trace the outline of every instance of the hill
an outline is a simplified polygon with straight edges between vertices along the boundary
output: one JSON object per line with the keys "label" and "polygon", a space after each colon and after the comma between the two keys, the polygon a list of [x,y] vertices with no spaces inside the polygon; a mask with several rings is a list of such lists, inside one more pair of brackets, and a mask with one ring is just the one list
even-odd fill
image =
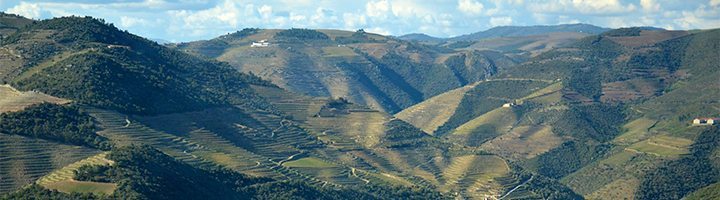
{"label": "hill", "polygon": [[401,40],[413,41],[426,42],[439,42],[444,40],[445,39],[441,38],[430,36],[426,34],[420,33],[413,33],[404,35],[396,37]]}
{"label": "hill", "polygon": [[11,14],[7,14],[3,12],[0,12],[0,40],[1,42],[3,38],[8,36],[15,32],[19,29],[31,23],[32,23],[33,20],[17,15]]}
{"label": "hill", "polygon": [[101,198],[160,199],[287,199],[387,199],[399,197],[437,199],[579,199],[583,198],[656,199],[701,198],[712,195],[719,179],[716,165],[717,127],[689,125],[692,118],[717,115],[719,104],[718,68],[720,29],[694,32],[657,30],[640,27],[616,29],[593,35],[572,33],[525,36],[443,44],[422,44],[364,32],[300,29],[247,29],[209,40],[163,46],[89,17],[66,17],[32,22],[3,38],[0,48],[2,79],[10,84],[0,87],[0,191],[9,199],[38,198],[78,199]]}
{"label": "hill", "polygon": [[[48,162],[32,161],[46,167],[29,177],[13,177],[4,192],[16,189],[30,182],[37,182],[40,186],[30,186],[10,194],[9,198],[31,195],[62,196],[71,191],[82,192],[81,197],[98,194],[143,198],[190,198],[196,195],[230,198],[253,194],[269,198],[294,196],[317,199],[330,198],[335,194],[364,198],[385,198],[396,195],[423,198],[499,196],[515,187],[535,182],[502,158],[471,148],[467,148],[443,141],[385,113],[343,99],[297,95],[251,75],[239,72],[225,64],[177,51],[120,30],[100,20],[87,17],[65,17],[34,22],[9,36],[2,44],[8,56],[18,61],[3,67],[8,73],[2,78],[20,90],[7,90],[14,95],[39,91],[35,98],[16,108],[19,114],[8,114],[6,119],[13,134],[38,136],[40,141],[66,143],[73,147],[86,146],[108,150],[105,141],[112,143],[106,162],[102,157],[105,153],[94,151],[57,166],[48,167]],[[500,53],[479,51],[455,52],[446,63],[462,73],[455,74],[444,65],[415,65],[421,61],[406,61],[409,57],[420,59],[420,53],[432,55],[441,51],[426,46],[394,40],[378,45],[388,50],[380,58],[369,54],[373,41],[387,39],[374,34],[301,29],[279,30],[247,30],[217,39],[237,42],[245,34],[268,34],[290,49],[323,49],[337,53],[337,44],[358,45],[353,59],[364,59],[365,64],[342,61],[344,69],[366,79],[368,88],[376,83],[390,85],[379,91],[404,105],[426,98],[427,91],[440,92],[453,84],[431,82],[432,76],[411,76],[429,68],[443,70],[457,81],[453,87],[482,78],[496,69],[486,65],[492,62],[474,57],[480,55],[502,58]],[[526,196],[549,197],[548,187],[561,187],[555,182],[523,190]],[[244,180],[238,172],[266,181],[252,186],[241,185],[235,180]],[[72,101],[74,105],[53,105],[28,106],[49,99],[61,99]],[[2,154],[0,158],[11,161],[10,165],[27,163],[16,159],[13,154]],[[194,182],[205,185],[200,193],[187,194]],[[47,127],[65,130],[56,134],[45,134]],[[206,169],[225,168],[221,177]],[[80,170],[84,176],[68,177],[71,170]],[[16,171],[35,170],[29,165],[19,165]],[[277,48],[299,56],[306,52]],[[79,166],[87,163],[102,165],[88,168]],[[564,190],[561,195],[574,195],[570,190]],[[414,51],[395,50],[388,45]],[[59,189],[60,194],[42,188]],[[467,62],[478,68],[465,68]]]}
{"label": "hill", "polygon": [[[516,64],[516,60],[495,52],[466,50],[460,51],[409,42],[362,31],[353,32],[332,30],[274,30],[247,29],[209,40],[174,45],[179,50],[228,62],[240,71],[254,74],[271,81],[281,87],[302,94],[320,97],[342,97],[359,104],[366,105],[372,108],[393,113],[448,90],[492,76],[497,69]],[[250,44],[264,40],[269,41],[268,46],[254,46]]]}
{"label": "hill", "polygon": [[[689,126],[691,119],[697,116],[713,116],[718,114],[716,98],[720,98],[718,84],[708,84],[719,71],[709,63],[717,61],[718,30],[710,30],[694,33],[641,28],[613,29],[600,35],[585,37],[564,47],[555,48],[530,58],[526,62],[501,70],[490,80],[507,85],[482,88],[490,82],[478,82],[467,88],[454,90],[423,102],[397,114],[399,118],[431,131],[436,127],[434,134],[459,144],[474,146],[520,164],[524,169],[558,180],[586,198],[605,198],[676,199],[707,186],[693,196],[713,195],[708,191],[716,181],[714,168],[708,167],[704,152],[713,151],[696,146],[710,142],[713,128]],[[690,165],[697,165],[708,173],[688,174],[668,171],[684,169]],[[677,187],[667,182],[691,180],[692,184]],[[534,80],[548,83],[530,87],[523,80]],[[452,110],[434,109],[439,106]]]}
{"label": "hill", "polygon": [[256,77],[237,72],[228,66],[218,62],[205,60],[166,48],[143,38],[119,30],[113,26],[102,21],[86,17],[64,17],[48,20],[39,21],[23,28],[3,40],[4,57],[14,60],[2,68],[4,72],[0,78],[21,90],[34,90],[64,98],[72,99],[80,103],[106,108],[116,109],[126,113],[150,114],[194,110],[221,105],[241,105],[262,108],[262,101],[247,88],[252,84],[270,85]]}
{"label": "hill", "polygon": [[549,33],[572,32],[590,34],[599,34],[609,30],[609,29],[587,24],[562,24],[560,25],[532,26],[505,26],[495,27],[488,30],[450,38],[448,39],[452,41],[475,41],[485,39],[503,37],[528,36],[533,35],[540,35]]}

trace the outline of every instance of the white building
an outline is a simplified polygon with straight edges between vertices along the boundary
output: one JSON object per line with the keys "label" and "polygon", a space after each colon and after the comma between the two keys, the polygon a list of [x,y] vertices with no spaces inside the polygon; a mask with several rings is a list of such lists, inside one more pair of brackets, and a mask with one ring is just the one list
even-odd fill
{"label": "white building", "polygon": [[261,40],[258,42],[253,42],[251,45],[251,47],[267,47],[271,44],[266,40]]}
{"label": "white building", "polygon": [[720,118],[694,118],[692,122],[693,125],[713,125],[720,124]]}

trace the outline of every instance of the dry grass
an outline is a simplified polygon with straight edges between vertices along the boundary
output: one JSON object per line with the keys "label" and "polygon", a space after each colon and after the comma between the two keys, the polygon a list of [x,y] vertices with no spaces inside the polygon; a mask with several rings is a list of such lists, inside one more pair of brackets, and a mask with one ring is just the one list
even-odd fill
{"label": "dry grass", "polygon": [[37,92],[23,92],[19,91],[8,85],[0,85],[0,113],[7,112],[13,112],[22,110],[27,107],[32,105],[46,102],[50,103],[59,104],[66,104],[72,101],[55,97],[41,93]]}
{"label": "dry grass", "polygon": [[99,195],[108,195],[113,193],[117,187],[117,184],[113,183],[87,182],[89,181],[64,180],[43,186],[48,189],[55,190],[66,193],[91,193]]}
{"label": "dry grass", "polygon": [[347,47],[343,47],[339,46],[338,47],[332,46],[328,47],[324,47],[322,48],[323,54],[323,56],[330,57],[346,57],[357,56],[357,54],[351,49]]}

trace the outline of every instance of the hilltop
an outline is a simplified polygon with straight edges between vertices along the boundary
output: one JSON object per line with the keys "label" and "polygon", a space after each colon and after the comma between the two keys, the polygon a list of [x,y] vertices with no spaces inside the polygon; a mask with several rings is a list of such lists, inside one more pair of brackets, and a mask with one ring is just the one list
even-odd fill
{"label": "hilltop", "polygon": [[15,32],[19,29],[33,22],[33,20],[17,15],[11,14],[7,14],[3,12],[0,12],[0,41],[2,41],[2,38],[6,37]]}
{"label": "hilltop", "polygon": [[[519,61],[494,51],[466,50],[455,50],[443,47],[418,44],[359,30],[355,32],[332,30],[314,30],[300,29],[280,30],[247,29],[209,40],[177,44],[172,47],[186,52],[227,62],[240,71],[254,74],[270,81],[285,89],[302,94],[320,97],[343,97],[355,103],[369,106],[376,109],[393,113],[448,90],[492,76],[499,69],[513,65]],[[257,43],[262,40],[269,41],[269,46],[252,46],[253,42]]]}
{"label": "hilltop", "polygon": [[426,34],[420,33],[410,33],[412,34],[407,34],[400,36],[397,37],[398,39],[403,40],[413,41],[428,42],[439,42],[445,40],[442,38],[434,37]]}

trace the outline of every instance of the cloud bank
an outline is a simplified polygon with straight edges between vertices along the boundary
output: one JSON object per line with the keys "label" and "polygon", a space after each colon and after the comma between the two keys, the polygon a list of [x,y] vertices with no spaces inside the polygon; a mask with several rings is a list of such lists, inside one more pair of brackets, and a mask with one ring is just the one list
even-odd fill
{"label": "cloud bank", "polygon": [[109,1],[93,0],[0,0],[0,10],[35,19],[45,19],[55,17],[73,15],[83,16],[88,15],[101,18],[131,32],[150,38],[160,38],[173,41],[187,41],[212,38],[227,33],[250,27],[265,28],[320,28],[354,30],[362,28],[370,32],[392,35],[399,35],[418,32],[440,37],[448,37],[480,31],[496,26],[515,25],[540,25],[570,23],[586,23],[612,28],[632,26],[654,26],[669,29],[697,29],[720,28],[720,0],[688,0],[684,1],[666,0],[498,0],[379,0],[353,1],[317,0],[269,0],[265,1],[235,0],[113,0]]}

